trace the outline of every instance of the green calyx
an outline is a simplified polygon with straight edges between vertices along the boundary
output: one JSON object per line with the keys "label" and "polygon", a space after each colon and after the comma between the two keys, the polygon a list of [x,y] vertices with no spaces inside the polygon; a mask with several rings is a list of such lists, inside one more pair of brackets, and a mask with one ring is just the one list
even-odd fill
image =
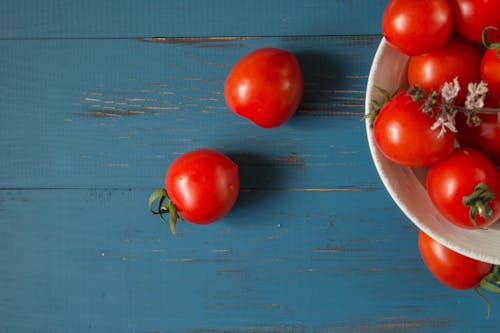
{"label": "green calyx", "polygon": [[475,188],[473,192],[470,195],[464,196],[462,200],[464,205],[470,207],[469,213],[469,217],[471,222],[476,228],[480,228],[476,222],[476,216],[478,215],[485,220],[491,219],[493,212],[491,208],[488,204],[496,197],[495,192],[492,191],[484,182],[480,182]]}
{"label": "green calyx", "polygon": [[498,42],[494,43],[488,40],[487,35],[488,31],[491,30],[498,30],[498,28],[494,26],[487,26],[489,27],[485,27],[482,32],[482,42],[484,46],[488,49],[492,49],[497,51],[497,57],[499,57],[500,59],[500,42]]}
{"label": "green calyx", "polygon": [[492,270],[488,275],[484,276],[480,283],[480,287],[485,290],[492,293],[500,293],[500,277],[499,266],[495,265],[494,265]]}
{"label": "green calyx", "polygon": [[161,221],[167,223],[167,221],[163,215],[165,214],[169,214],[169,218],[168,221],[172,234],[176,235],[176,223],[180,217],[177,210],[175,206],[169,198],[167,193],[165,189],[156,189],[150,196],[148,202],[148,209],[155,215],[159,215]]}
{"label": "green calyx", "polygon": [[480,292],[480,288],[488,292],[493,293],[500,294],[500,283],[499,266],[493,265],[491,272],[486,275],[482,278],[478,287],[474,288],[475,293],[485,301],[487,305],[487,318],[491,317],[490,316],[491,310],[491,304],[489,300],[485,295]]}
{"label": "green calyx", "polygon": [[396,93],[392,94],[392,95],[386,90],[380,87],[376,86],[373,87],[382,95],[381,101],[380,102],[376,100],[371,100],[370,111],[362,118],[364,119],[368,119],[370,124],[370,127],[372,127],[376,117],[383,106],[389,99],[393,97]]}

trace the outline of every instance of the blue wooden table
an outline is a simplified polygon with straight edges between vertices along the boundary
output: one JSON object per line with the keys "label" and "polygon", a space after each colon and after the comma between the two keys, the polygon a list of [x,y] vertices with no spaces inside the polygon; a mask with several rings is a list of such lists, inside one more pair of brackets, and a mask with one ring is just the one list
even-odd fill
{"label": "blue wooden table", "polygon": [[[366,140],[363,117],[365,89],[371,61],[381,37],[380,20],[386,1],[360,0],[256,1],[202,0],[167,1],[97,0],[79,1],[47,0],[2,0],[0,10],[0,332],[40,333],[79,332],[155,332],[218,333],[241,332],[499,332],[500,300],[491,295],[492,315],[486,320],[486,305],[471,291],[450,290],[437,282],[423,265],[417,247],[417,230],[397,207],[384,188],[373,165]],[[181,153],[201,147],[214,148],[230,155],[241,168],[241,194],[233,211],[221,221],[204,227],[179,222],[177,238],[147,210],[147,199],[152,190],[162,186],[166,167]],[[299,111],[286,125],[273,129],[262,129],[229,111],[223,99],[223,82],[232,65],[247,52],[266,45],[294,51],[304,71],[305,93]]]}

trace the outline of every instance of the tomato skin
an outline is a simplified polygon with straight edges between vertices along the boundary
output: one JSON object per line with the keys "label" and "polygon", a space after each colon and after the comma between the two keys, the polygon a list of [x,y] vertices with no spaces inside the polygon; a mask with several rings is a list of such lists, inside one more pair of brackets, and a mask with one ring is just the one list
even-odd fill
{"label": "tomato skin", "polygon": [[[500,1],[496,0],[449,0],[453,15],[453,22],[454,30],[462,36],[467,39],[477,43],[482,43],[482,32],[485,27],[490,26],[494,26],[500,29]],[[499,33],[492,30],[488,32],[488,38],[494,40],[500,37]]]}
{"label": "tomato skin", "polygon": [[447,130],[442,137],[438,137],[439,129],[430,130],[435,121],[435,118],[430,117],[420,110],[421,103],[413,102],[406,91],[402,91],[385,103],[375,119],[373,126],[374,139],[377,146],[384,155],[391,160],[399,164],[414,167],[427,166],[449,155],[453,150],[455,135],[452,131]]}
{"label": "tomato skin", "polygon": [[482,182],[486,184],[497,196],[487,204],[492,210],[492,217],[488,220],[486,220],[478,214],[475,218],[475,223],[480,227],[487,227],[496,221],[500,216],[500,174],[491,160],[485,155],[476,149],[468,148],[457,148],[454,152],[444,159],[436,163],[429,168],[426,181],[426,187],[430,198],[434,205],[443,216],[452,223],[460,227],[470,229],[476,228],[470,219],[469,215],[470,207],[465,206],[462,201],[464,196],[472,194],[477,185]]}
{"label": "tomato skin", "polygon": [[487,49],[485,52],[480,65],[480,71],[481,79],[488,84],[488,92],[491,97],[498,103],[500,103],[500,53],[497,49],[491,48],[493,49]]}
{"label": "tomato skin", "polygon": [[274,48],[262,48],[253,51],[241,58],[232,68],[226,79],[224,89],[224,95],[227,105],[233,112],[250,120],[261,127],[270,128],[282,125],[292,117],[300,105],[303,92],[303,78],[300,66],[296,58],[290,51]]}
{"label": "tomato skin", "polygon": [[228,213],[236,202],[239,190],[239,175],[238,166],[224,154],[210,149],[201,149],[185,153],[174,160],[166,172],[165,185],[168,196],[182,218],[196,224],[208,224],[220,219]]}
{"label": "tomato skin", "polygon": [[478,286],[482,278],[492,270],[493,265],[467,257],[448,248],[438,242],[422,231],[419,231],[418,240],[418,247],[423,261],[429,270],[434,276],[438,280],[445,285],[451,288],[464,290],[474,288]]}
{"label": "tomato skin", "polygon": [[452,16],[451,9],[447,0],[421,0],[417,1],[399,0],[390,0],[384,11],[382,21],[382,29],[384,36],[388,43],[401,52],[410,55],[417,55],[427,53],[437,49],[444,45],[452,33]]}
{"label": "tomato skin", "polygon": [[[477,113],[481,121],[478,126],[467,126],[467,116],[463,113],[460,112],[456,114],[456,127],[458,131],[456,135],[457,140],[460,146],[474,148],[482,152],[489,157],[492,161],[498,165],[500,165],[500,127],[498,124],[498,116],[495,114]],[[498,107],[490,98],[485,103],[485,107]]]}
{"label": "tomato skin", "polygon": [[439,91],[442,85],[447,82],[452,82],[457,76],[461,89],[454,103],[461,105],[465,102],[467,91],[467,86],[469,82],[479,82],[481,79],[480,69],[483,53],[480,46],[472,42],[466,40],[458,36],[454,35],[450,39],[442,48],[424,55],[410,57],[408,68],[408,84],[415,85],[422,89]]}

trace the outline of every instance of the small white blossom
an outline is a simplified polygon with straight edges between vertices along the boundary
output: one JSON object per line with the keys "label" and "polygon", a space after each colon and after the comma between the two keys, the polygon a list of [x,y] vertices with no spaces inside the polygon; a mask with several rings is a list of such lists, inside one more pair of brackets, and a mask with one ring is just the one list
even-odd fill
{"label": "small white blossom", "polygon": [[484,102],[486,95],[488,91],[487,83],[481,81],[478,83],[472,83],[472,82],[468,84],[468,92],[467,97],[465,103],[465,108],[469,110],[475,110],[480,109],[484,107]]}
{"label": "small white blossom", "polygon": [[456,134],[457,130],[455,126],[455,117],[456,111],[454,111],[450,113],[441,113],[436,119],[436,120],[431,127],[431,130],[435,130],[440,127],[440,131],[437,138],[441,138],[445,133],[447,129],[448,129]]}
{"label": "small white blossom", "polygon": [[454,82],[446,82],[441,88],[441,95],[444,101],[448,103],[450,103],[457,97],[460,90],[460,85],[456,76],[453,81]]}

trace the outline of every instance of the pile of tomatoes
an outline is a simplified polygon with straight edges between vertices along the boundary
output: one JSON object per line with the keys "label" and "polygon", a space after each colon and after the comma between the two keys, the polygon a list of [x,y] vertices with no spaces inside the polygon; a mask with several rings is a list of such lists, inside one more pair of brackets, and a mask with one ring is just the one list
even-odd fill
{"label": "pile of tomatoes", "polygon": [[[407,71],[408,89],[387,97],[387,101],[377,110],[373,124],[374,141],[381,152],[389,159],[401,165],[427,169],[426,186],[430,198],[437,210],[451,223],[463,228],[486,228],[500,218],[500,0],[429,0],[423,1],[389,0],[382,18],[382,29],[386,42],[400,52],[409,56]],[[451,287],[459,289],[475,288],[480,285],[494,292],[500,292],[500,279],[497,266],[468,258],[445,247],[420,230],[419,239],[419,249],[424,262],[437,279]]]}
{"label": "pile of tomatoes", "polygon": [[[500,41],[500,1],[448,0],[416,1],[392,0],[387,4],[382,21],[382,29],[386,40],[392,47],[409,56],[407,72],[408,86],[424,94],[425,98],[417,99],[407,90],[399,92],[384,105],[376,117],[373,126],[374,139],[381,152],[394,162],[411,167],[428,167],[427,189],[432,202],[447,220],[463,228],[485,228],[500,218],[500,175],[496,165],[500,163]],[[444,85],[454,83],[458,86],[452,100],[454,111],[444,116],[439,112],[445,103],[439,94],[431,96],[431,92],[440,92]],[[473,90],[481,82],[488,90],[478,103]],[[488,107],[489,113],[482,113],[482,107]],[[475,116],[475,123],[471,122],[471,113]]]}

